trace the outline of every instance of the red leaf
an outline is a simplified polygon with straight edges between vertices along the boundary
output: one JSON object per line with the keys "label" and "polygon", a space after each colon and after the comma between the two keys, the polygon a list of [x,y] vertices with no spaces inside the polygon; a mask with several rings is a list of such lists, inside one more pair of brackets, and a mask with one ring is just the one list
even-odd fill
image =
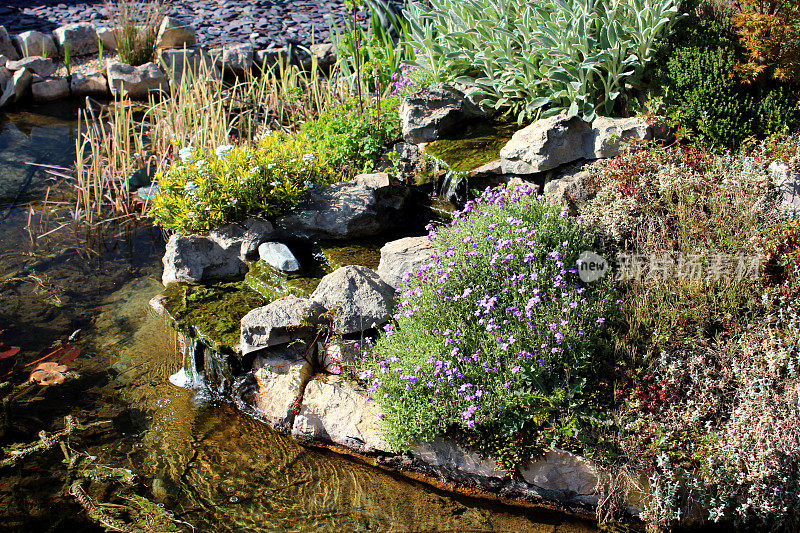
{"label": "red leaf", "polygon": [[68,344],[62,347],[63,355],[59,358],[58,363],[62,365],[67,365],[76,359],[80,354],[81,350],[77,345]]}
{"label": "red leaf", "polygon": [[19,353],[20,349],[19,347],[9,347],[8,349],[4,351],[0,351],[0,360],[5,359],[7,359],[16,355]]}

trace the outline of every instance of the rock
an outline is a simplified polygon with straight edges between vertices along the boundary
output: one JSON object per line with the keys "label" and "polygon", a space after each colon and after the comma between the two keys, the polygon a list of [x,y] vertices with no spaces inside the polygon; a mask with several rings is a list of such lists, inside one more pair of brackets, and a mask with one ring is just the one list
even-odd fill
{"label": "rock", "polygon": [[58,57],[59,54],[58,49],[51,35],[42,33],[37,31],[27,31],[13,37],[13,41],[20,53],[23,57],[34,56]]}
{"label": "rock", "polygon": [[3,55],[0,55],[0,67],[6,68],[5,67],[6,63],[9,61],[7,57]]}
{"label": "rock", "polygon": [[585,156],[585,147],[590,131],[589,125],[578,117],[569,117],[563,114],[537,121],[515,133],[506,145],[500,151],[502,171],[509,174],[531,174],[553,169],[563,164],[578,160]]}
{"label": "rock", "polygon": [[591,155],[587,151],[586,159],[611,158],[618,156],[622,143],[640,142],[651,139],[653,132],[652,128],[643,117],[620,118],[598,117],[592,123],[592,136]]}
{"label": "rock", "polygon": [[146,99],[151,91],[167,91],[169,86],[169,78],[156,64],[152,62],[136,67],[116,61],[108,61],[106,72],[109,86],[113,97],[137,99]]}
{"label": "rock", "polygon": [[3,66],[0,66],[0,95],[2,95],[5,85],[8,81],[12,79],[13,73],[9,70]]}
{"label": "rock", "polygon": [[211,57],[205,49],[196,45],[195,47],[180,49],[165,49],[160,51],[160,57],[162,64],[170,76],[176,83],[180,84],[183,78],[188,75],[193,78],[200,72],[211,72],[212,68],[212,62]]}
{"label": "rock", "polygon": [[116,34],[114,30],[110,28],[106,27],[100,27],[96,29],[97,37],[103,46],[104,50],[110,50],[114,51],[118,49],[117,43]]}
{"label": "rock", "polygon": [[14,61],[8,61],[5,67],[12,71],[16,71],[22,69],[28,69],[33,73],[43,77],[51,76],[55,73],[57,69],[55,64],[52,59],[36,56],[30,56]]}
{"label": "rock", "polygon": [[13,73],[12,78],[6,83],[2,96],[0,96],[0,107],[9,102],[16,102],[20,100],[25,96],[30,85],[33,73],[26,69],[22,69]]}
{"label": "rock", "polygon": [[272,366],[266,364],[256,369],[253,374],[256,385],[255,397],[253,401],[256,409],[265,420],[276,427],[290,429],[295,417],[292,408],[298,398],[303,380],[302,376],[305,365],[303,361],[287,365],[279,365]]}
{"label": "rock", "polygon": [[575,214],[587,203],[589,194],[587,181],[589,177],[588,164],[572,164],[560,172],[544,185],[543,195],[546,202],[552,205],[567,207],[571,213]]}
{"label": "rock", "polygon": [[4,26],[0,26],[0,54],[4,56],[10,60],[15,60],[19,58],[19,55],[13,44],[11,39],[7,31]]}
{"label": "rock", "polygon": [[267,242],[261,244],[258,248],[259,258],[277,270],[285,272],[294,272],[300,269],[300,264],[292,253],[290,249],[284,244],[276,242]]}
{"label": "rock", "polygon": [[312,326],[325,310],[319,303],[291,295],[276,300],[265,306],[254,309],[249,312],[241,319],[240,328],[240,352],[244,355],[269,347],[289,343],[297,339],[306,339],[312,332]]}
{"label": "rock", "polygon": [[214,63],[215,71],[221,75],[227,72],[240,75],[250,71],[253,66],[255,49],[253,45],[249,43],[244,43],[235,45],[211,49],[210,53]]}
{"label": "rock", "polygon": [[325,70],[329,69],[336,63],[337,59],[335,46],[331,43],[322,43],[320,44],[312,44],[309,49],[312,55],[317,58],[317,62],[318,68]]}
{"label": "rock", "polygon": [[256,51],[254,57],[256,66],[262,69],[269,69],[274,67],[278,62],[282,62],[285,64],[291,57],[291,51],[285,46],[283,47],[272,47],[265,49]]}
{"label": "rock", "polygon": [[458,475],[464,473],[485,477],[503,479],[505,475],[499,465],[493,460],[481,457],[478,453],[463,448],[454,443],[440,439],[436,439],[430,442],[418,444],[411,447],[409,453],[415,458],[442,471],[447,476]]}
{"label": "rock", "polygon": [[396,222],[397,217],[404,206],[409,193],[407,188],[389,178],[387,173],[358,175],[354,180],[315,187],[307,191],[292,213],[279,218],[276,223],[278,228],[287,236],[333,239],[345,239],[377,235]]}
{"label": "rock", "polygon": [[68,97],[70,94],[69,84],[66,78],[54,77],[46,77],[31,84],[31,89],[34,101],[39,102],[43,102],[59,100]]}
{"label": "rock", "polygon": [[358,265],[350,265],[338,269],[332,273],[325,276],[309,298],[335,314],[333,324],[337,332],[344,334],[359,332],[379,326],[389,320],[394,303],[393,299],[394,289],[382,280],[374,270]]}
{"label": "rock", "polygon": [[598,470],[592,462],[584,458],[563,450],[549,450],[539,459],[521,468],[521,475],[526,482],[541,489],[581,495],[595,495],[598,478]]}
{"label": "rock", "polygon": [[623,142],[641,141],[652,138],[652,129],[643,118],[636,117],[632,118],[616,119],[605,117],[598,117],[591,126],[578,117],[569,117],[563,114],[537,121],[515,133],[512,138],[500,151],[502,172],[508,174],[532,174],[547,171],[581,159],[611,158],[617,155]]}
{"label": "rock", "polygon": [[105,75],[101,72],[96,72],[92,73],[73,73],[70,80],[70,89],[73,95],[77,97],[92,96],[106,96],[109,92],[108,84]]}
{"label": "rock", "polygon": [[404,142],[398,142],[393,146],[393,150],[397,155],[397,169],[400,173],[407,174],[411,174],[417,170],[421,160],[422,155],[422,151],[418,145]]}
{"label": "rock", "polygon": [[380,430],[379,417],[380,412],[376,402],[367,400],[365,395],[356,391],[335,376],[310,380],[305,390],[300,411],[295,418],[292,428],[292,435],[301,439],[311,439],[338,444],[362,453],[389,450]]}
{"label": "rock", "polygon": [[342,373],[347,368],[354,369],[357,362],[361,359],[362,353],[357,342],[339,339],[327,345],[323,345],[323,343],[318,343],[318,361],[320,368],[326,372],[337,375]]}
{"label": "rock", "polygon": [[173,17],[166,16],[163,19],[158,32],[157,39],[157,47],[162,48],[181,48],[195,45],[196,41],[195,29],[190,25],[184,23]]}
{"label": "rock", "polygon": [[247,272],[247,266],[239,257],[239,248],[229,249],[224,249],[216,242],[209,237],[195,235],[185,236],[176,234],[171,236],[166,245],[166,252],[162,260],[164,267],[162,278],[162,283],[166,285],[171,282],[196,282],[208,279],[232,277],[242,275]]}
{"label": "rock", "polygon": [[404,238],[387,243],[380,249],[381,255],[380,262],[377,272],[385,282],[395,288],[400,286],[405,272],[410,272],[428,260],[434,249],[427,236]]}
{"label": "rock", "polygon": [[768,169],[772,176],[772,183],[778,191],[780,195],[780,209],[791,217],[800,218],[800,158],[796,157],[791,160],[789,164],[784,163],[772,162]]}
{"label": "rock", "polygon": [[222,248],[229,251],[238,253],[238,257],[243,261],[256,255],[260,244],[266,241],[273,235],[274,231],[272,224],[268,220],[258,217],[249,217],[244,221],[227,224],[214,229],[210,232],[209,237]]}
{"label": "rock", "polygon": [[75,57],[93,54],[98,52],[98,38],[97,33],[93,25],[89,23],[73,23],[56,28],[53,32],[54,37],[60,53],[63,57],[65,47],[68,43],[71,57]]}
{"label": "rock", "polygon": [[437,84],[426,88],[419,92],[406,97],[401,104],[399,111],[403,135],[407,143],[418,144],[436,140],[443,134],[469,119],[486,116],[484,111],[468,100],[462,92],[450,86],[443,84]]}

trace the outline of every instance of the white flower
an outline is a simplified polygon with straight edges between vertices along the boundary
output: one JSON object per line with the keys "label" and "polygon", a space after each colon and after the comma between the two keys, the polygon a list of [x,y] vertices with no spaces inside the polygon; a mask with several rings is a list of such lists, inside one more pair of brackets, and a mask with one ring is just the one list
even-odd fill
{"label": "white flower", "polygon": [[178,155],[181,160],[181,161],[185,161],[191,157],[194,153],[194,148],[190,145],[184,148],[183,148],[178,151]]}
{"label": "white flower", "polygon": [[222,144],[224,145],[221,145],[215,149],[215,154],[220,158],[225,158],[227,155],[234,147],[233,145],[226,144]]}
{"label": "white flower", "polygon": [[269,184],[273,187],[278,187],[280,184],[280,182],[278,181],[274,181]]}
{"label": "white flower", "polygon": [[316,155],[313,153],[308,153],[303,156],[303,160],[306,162],[314,162],[316,159]]}
{"label": "white flower", "polygon": [[194,195],[196,190],[198,186],[195,182],[191,181],[188,181],[184,186],[184,191],[190,195]]}
{"label": "white flower", "polygon": [[236,198],[232,198],[226,203],[231,207],[235,207],[238,203],[238,199]]}

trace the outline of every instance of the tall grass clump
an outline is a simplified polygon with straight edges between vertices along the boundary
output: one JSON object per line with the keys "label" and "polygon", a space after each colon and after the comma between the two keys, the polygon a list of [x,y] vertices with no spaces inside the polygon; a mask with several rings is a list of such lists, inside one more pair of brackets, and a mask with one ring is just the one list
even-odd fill
{"label": "tall grass clump", "polygon": [[633,100],[646,85],[647,70],[660,39],[669,34],[678,14],[678,0],[547,0],[540,2],[521,0],[433,0],[411,3],[404,12],[409,25],[409,44],[419,51],[414,63],[440,82],[458,81],[481,88],[485,97],[483,103],[516,115],[519,122],[564,113],[591,121],[596,114],[626,113],[635,104]]}
{"label": "tall grass clump", "polygon": [[160,25],[165,13],[165,8],[160,0],[114,0],[106,4],[110,20],[113,25],[119,58],[122,62],[136,66],[144,64],[154,60],[157,37]]}
{"label": "tall grass clump", "polygon": [[584,285],[578,277],[578,256],[594,246],[593,236],[580,223],[536,199],[528,186],[511,189],[488,190],[463,210],[448,227],[429,232],[435,249],[431,259],[413,272],[406,272],[394,319],[369,355],[367,367],[360,376],[369,383],[369,394],[380,403],[389,440],[398,449],[445,434],[472,445],[512,469],[548,445],[580,446],[587,430],[600,421],[595,410],[600,372],[611,362],[604,349],[606,329],[615,318],[616,296],[608,278]]}

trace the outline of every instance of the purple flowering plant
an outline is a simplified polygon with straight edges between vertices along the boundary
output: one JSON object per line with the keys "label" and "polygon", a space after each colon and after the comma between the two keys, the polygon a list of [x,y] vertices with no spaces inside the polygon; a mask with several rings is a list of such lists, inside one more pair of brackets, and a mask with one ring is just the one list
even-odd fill
{"label": "purple flowering plant", "polygon": [[537,199],[529,185],[511,188],[487,189],[479,198],[467,204],[448,226],[427,229],[436,251],[416,271],[406,273],[398,293],[396,313],[371,351],[365,353],[365,367],[360,377],[367,383],[369,396],[380,403],[387,438],[397,449],[447,434],[476,447],[509,468],[548,445],[575,438],[579,432],[589,384],[608,360],[601,355],[619,305],[610,279],[602,279],[587,285],[580,281],[577,269],[578,255],[593,246],[594,237],[580,222]]}

